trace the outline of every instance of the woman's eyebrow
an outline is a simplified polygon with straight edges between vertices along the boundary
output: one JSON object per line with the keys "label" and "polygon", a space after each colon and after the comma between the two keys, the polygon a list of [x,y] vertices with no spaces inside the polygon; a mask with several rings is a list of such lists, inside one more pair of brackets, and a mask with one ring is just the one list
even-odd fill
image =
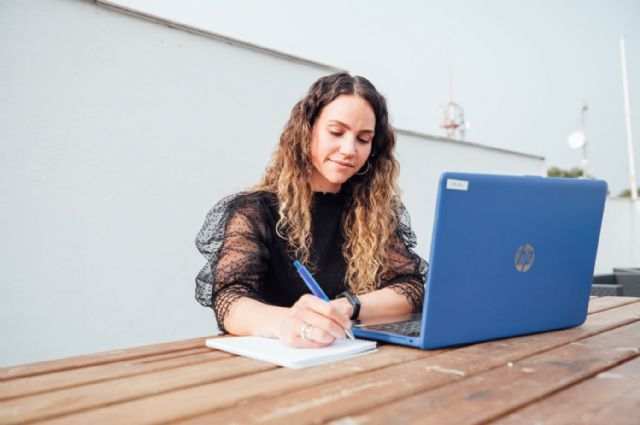
{"label": "woman's eyebrow", "polygon": [[[332,119],[327,121],[329,121],[329,123],[334,123],[346,128],[347,129],[351,130],[351,127],[345,123],[342,122],[338,120]],[[374,130],[370,129],[365,129],[363,130],[362,130],[358,133],[374,133]]]}

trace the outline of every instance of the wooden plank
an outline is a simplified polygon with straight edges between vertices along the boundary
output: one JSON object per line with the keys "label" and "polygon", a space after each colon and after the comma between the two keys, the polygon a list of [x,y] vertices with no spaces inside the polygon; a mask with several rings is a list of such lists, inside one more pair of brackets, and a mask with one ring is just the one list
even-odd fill
{"label": "wooden plank", "polygon": [[506,364],[598,334],[620,326],[640,320],[640,302],[590,315],[583,326],[556,332],[545,333],[483,343],[445,352],[431,357],[378,370],[318,386],[303,389],[283,396],[266,398],[246,405],[224,409],[186,421],[180,420],[184,424],[227,423],[233,422],[242,423],[255,422],[276,424],[281,423],[294,423],[299,424],[325,422],[358,411],[365,411],[395,400],[400,400],[417,393],[469,377]]}
{"label": "wooden plank", "polygon": [[580,418],[585,424],[599,425],[603,424],[612,425],[638,425],[640,414],[640,409],[638,406],[640,398],[640,386],[631,389],[625,394],[608,404],[602,407],[598,411],[590,412],[589,416]]}
{"label": "wooden plank", "polygon": [[231,357],[231,354],[218,351],[213,351],[207,348],[199,348],[197,349],[187,350],[105,364],[85,367],[9,380],[0,383],[0,401],[5,401],[11,399],[29,395],[33,395],[49,391],[131,376],[140,375],[157,371],[212,361]]}
{"label": "wooden plank", "polygon": [[157,344],[125,349],[114,350],[101,353],[92,354],[70,357],[61,359],[8,367],[0,368],[0,382],[6,380],[52,372],[67,370],[79,367],[90,366],[137,358],[164,353],[176,352],[182,350],[187,350],[195,348],[203,347],[206,339],[212,337],[210,336]]}
{"label": "wooden plank", "polygon": [[640,417],[640,358],[635,358],[616,367],[600,373],[594,377],[534,403],[492,423],[496,425],[513,425],[538,423],[547,425],[575,423],[608,424],[618,424],[637,425]]}
{"label": "wooden plank", "polygon": [[242,357],[231,357],[231,358],[165,370],[153,373],[47,392],[40,395],[28,396],[1,402],[0,407],[0,422],[5,425],[37,420],[93,408],[197,385],[215,382],[235,377],[276,368],[274,365]]}
{"label": "wooden plank", "polygon": [[[196,354],[200,354],[212,351],[207,347],[202,347],[200,348],[196,348],[174,352],[172,352],[149,356],[137,359],[134,361],[141,363],[149,363],[158,361],[162,361],[170,359],[175,359],[190,356]],[[125,360],[122,362],[128,362],[131,360]],[[116,364],[117,362],[112,363]]]}
{"label": "wooden plank", "polygon": [[639,302],[640,298],[630,297],[619,297],[608,296],[604,297],[599,297],[590,301],[588,311],[589,315],[590,314],[602,311],[631,303]]}
{"label": "wooden plank", "polygon": [[307,369],[291,369],[281,368],[225,381],[195,387],[99,408],[42,422],[42,423],[70,425],[91,423],[92,425],[107,424],[132,423],[138,424],[161,423],[197,415],[215,409],[240,404],[246,405],[254,400],[270,395],[278,395],[289,391],[336,380],[342,377],[355,375],[390,365],[402,363],[437,354],[443,350],[429,352],[394,346],[381,346],[379,352]]}
{"label": "wooden plank", "polygon": [[559,390],[566,388],[582,380],[608,369],[613,366],[640,355],[640,321],[525,359],[485,373],[373,409],[359,415],[350,415],[335,422],[345,421],[362,424],[413,423],[453,423],[480,424],[494,419]]}

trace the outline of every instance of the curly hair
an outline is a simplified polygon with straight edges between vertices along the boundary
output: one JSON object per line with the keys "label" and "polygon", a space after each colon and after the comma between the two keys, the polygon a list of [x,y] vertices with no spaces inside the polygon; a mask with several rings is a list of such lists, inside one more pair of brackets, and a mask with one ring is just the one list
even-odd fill
{"label": "curly hair", "polygon": [[281,135],[279,143],[263,178],[253,189],[270,191],[276,193],[279,203],[279,220],[276,226],[277,233],[287,240],[293,254],[304,263],[313,268],[310,263],[312,190],[310,182],[313,166],[311,160],[311,138],[313,126],[322,109],[340,95],[356,95],[367,101],[373,109],[376,120],[371,152],[368,159],[371,168],[365,174],[352,176],[340,189],[347,195],[347,208],[342,218],[342,231],[345,241],[341,250],[347,265],[345,283],[355,294],[362,294],[376,289],[381,278],[388,270],[387,254],[398,225],[400,210],[400,190],[396,183],[400,167],[394,156],[395,132],[389,122],[386,100],[366,78],[345,73],[336,73],[318,79],[310,88],[308,92],[294,107]]}

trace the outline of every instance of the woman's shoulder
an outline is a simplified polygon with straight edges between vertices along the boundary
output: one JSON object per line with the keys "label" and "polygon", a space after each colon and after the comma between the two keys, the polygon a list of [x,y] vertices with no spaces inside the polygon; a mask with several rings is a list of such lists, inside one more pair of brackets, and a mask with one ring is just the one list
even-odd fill
{"label": "woman's shoulder", "polygon": [[263,212],[277,203],[277,198],[275,194],[271,192],[263,190],[245,190],[228,195],[220,199],[212,208],[212,212],[223,215],[227,217],[233,216],[237,212],[250,216],[255,216]]}
{"label": "woman's shoulder", "polygon": [[272,192],[261,190],[245,190],[228,195],[218,201],[217,205],[224,205],[229,208],[237,209],[252,208],[262,208],[274,202],[277,202],[277,196]]}
{"label": "woman's shoulder", "polygon": [[266,211],[277,198],[273,193],[266,191],[248,190],[245,191],[233,193],[222,198],[210,209],[198,234],[196,240],[196,244],[203,254],[214,252],[212,246],[217,246],[224,238],[228,224],[235,216],[244,222],[249,223],[256,228],[261,228],[265,221]]}

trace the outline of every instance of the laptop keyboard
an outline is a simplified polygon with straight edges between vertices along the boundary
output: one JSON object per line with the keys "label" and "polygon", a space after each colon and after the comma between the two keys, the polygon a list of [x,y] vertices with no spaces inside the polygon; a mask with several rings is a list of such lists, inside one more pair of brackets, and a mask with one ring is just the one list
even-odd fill
{"label": "laptop keyboard", "polygon": [[410,336],[419,336],[420,334],[421,320],[413,320],[409,321],[366,326],[369,329],[377,330],[381,331],[400,334]]}

